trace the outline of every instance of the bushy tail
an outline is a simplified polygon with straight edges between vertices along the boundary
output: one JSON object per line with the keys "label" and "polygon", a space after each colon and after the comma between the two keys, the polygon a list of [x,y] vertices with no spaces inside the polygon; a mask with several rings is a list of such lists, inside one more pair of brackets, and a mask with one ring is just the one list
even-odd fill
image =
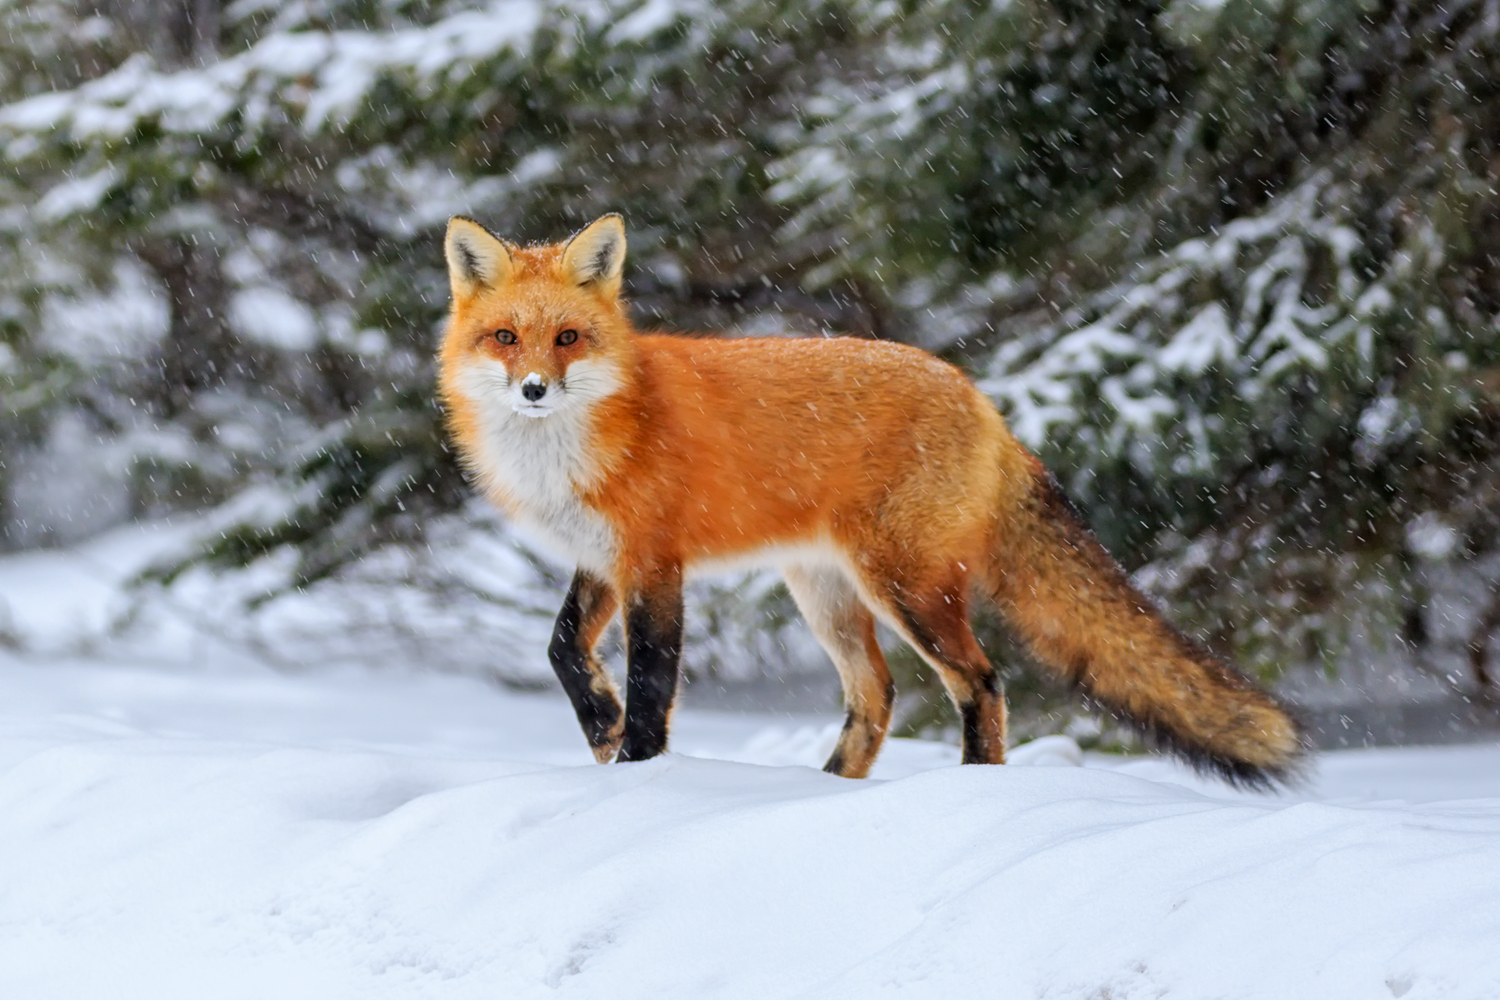
{"label": "bushy tail", "polygon": [[1083,689],[1088,696],[1134,723],[1149,738],[1199,768],[1241,786],[1264,787],[1293,778],[1306,743],[1299,726],[1277,702],[1253,683],[1177,631],[1131,583],[1064,496],[1054,477],[1039,467],[1025,503],[999,517],[990,581],[999,608],[1043,664]]}

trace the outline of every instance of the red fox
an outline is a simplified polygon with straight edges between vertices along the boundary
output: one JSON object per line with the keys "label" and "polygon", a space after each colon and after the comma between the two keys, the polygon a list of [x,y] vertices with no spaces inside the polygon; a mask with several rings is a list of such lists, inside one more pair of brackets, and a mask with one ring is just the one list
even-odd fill
{"label": "red fox", "polygon": [[[958,369],[914,347],[856,339],[707,339],[637,333],[620,298],[627,239],[622,218],[611,213],[559,245],[523,246],[501,240],[467,217],[452,218],[444,244],[453,300],[441,351],[440,389],[451,433],[475,482],[543,547],[577,567],[548,651],[597,760],[639,761],[665,751],[682,646],[684,574],[732,564],[775,564],[842,680],[847,718],[825,770],[853,778],[869,773],[892,718],[894,686],[876,636],[876,620],[887,623],[937,671],[960,714],[964,763],[1003,763],[1007,712],[998,678],[969,628],[970,600],[990,599],[1045,665],[1197,766],[1241,785],[1262,786],[1290,777],[1305,748],[1300,728],[1270,696],[1175,630],[1133,586],[1065,499],[1051,473],[1011,435],[997,410]],[[625,705],[594,650],[615,612],[623,612],[627,658]]]}

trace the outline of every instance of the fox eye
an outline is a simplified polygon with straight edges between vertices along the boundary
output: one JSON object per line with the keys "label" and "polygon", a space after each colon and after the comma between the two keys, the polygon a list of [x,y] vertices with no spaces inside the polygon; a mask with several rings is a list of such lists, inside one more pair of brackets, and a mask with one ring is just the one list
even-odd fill
{"label": "fox eye", "polygon": [[502,329],[495,332],[494,336],[499,343],[503,345],[514,345],[517,341],[517,337],[515,333],[507,329]]}
{"label": "fox eye", "polygon": [[558,334],[556,341],[557,346],[568,346],[576,342],[578,335],[576,330],[572,329],[567,329]]}

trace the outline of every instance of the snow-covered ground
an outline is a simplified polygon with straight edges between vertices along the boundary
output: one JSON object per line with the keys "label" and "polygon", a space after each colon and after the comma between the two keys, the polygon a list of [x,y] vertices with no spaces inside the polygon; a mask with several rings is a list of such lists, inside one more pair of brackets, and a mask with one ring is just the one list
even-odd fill
{"label": "snow-covered ground", "polygon": [[1309,788],[1279,799],[1241,795],[1198,782],[1164,761],[1074,760],[1062,737],[1018,750],[1020,762],[1063,766],[957,767],[950,747],[896,740],[880,763],[881,780],[847,782],[812,769],[834,737],[835,721],[682,711],[673,755],[640,765],[593,766],[560,695],[506,693],[472,679],[357,670],[290,676],[247,668],[217,671],[7,658],[0,673],[0,997],[117,997],[856,997],[901,993],[922,997],[1497,997],[1500,987],[1500,746],[1342,752],[1325,755]]}
{"label": "snow-covered ground", "polygon": [[[635,765],[594,766],[561,694],[508,692],[471,678],[420,673],[401,663],[287,673],[186,644],[178,658],[104,661],[98,652],[0,653],[0,998],[40,998],[729,997],[1211,998],[1485,998],[1500,997],[1500,745],[1326,753],[1305,789],[1275,798],[1243,794],[1198,779],[1163,759],[1083,758],[1060,736],[1015,750],[1016,767],[959,767],[948,745],[894,740],[871,781],[845,781],[815,770],[837,733],[836,717],[680,711],[671,756]],[[37,597],[64,604],[39,555],[0,561],[0,589],[22,634],[42,635]],[[92,592],[75,580],[70,593],[87,603]]]}

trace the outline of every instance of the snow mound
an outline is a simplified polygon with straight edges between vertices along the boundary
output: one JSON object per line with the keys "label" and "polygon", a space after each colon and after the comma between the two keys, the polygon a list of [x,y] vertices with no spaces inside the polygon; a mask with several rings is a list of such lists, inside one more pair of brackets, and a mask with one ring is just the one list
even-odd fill
{"label": "snow mound", "polygon": [[[903,740],[890,749],[910,774],[893,781],[847,781],[807,768],[669,756],[637,765],[573,766],[547,761],[587,759],[560,698],[500,694],[456,678],[234,676],[216,680],[115,669],[0,665],[0,995],[9,997],[294,998],[363,997],[1004,997],[1483,998],[1500,991],[1500,801],[1353,804],[1220,796],[1093,766],[931,767]],[[783,760],[822,753],[829,733],[815,725],[769,727],[763,718],[720,737],[727,754]],[[1406,759],[1412,766],[1493,768],[1493,747]],[[1016,750],[1033,764],[1078,764],[1076,747],[1061,737]],[[710,746],[717,717],[686,712],[678,746]],[[484,712],[504,731],[485,744]]]}

